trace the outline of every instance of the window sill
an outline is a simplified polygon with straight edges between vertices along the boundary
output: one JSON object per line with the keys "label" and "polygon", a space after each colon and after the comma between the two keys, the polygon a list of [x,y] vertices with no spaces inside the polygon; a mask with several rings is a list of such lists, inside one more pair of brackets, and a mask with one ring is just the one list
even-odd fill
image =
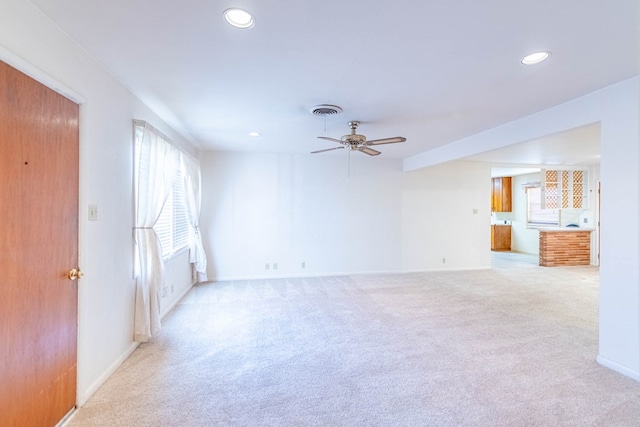
{"label": "window sill", "polygon": [[166,263],[190,250],[188,245],[170,254],[165,257],[163,257],[163,262]]}

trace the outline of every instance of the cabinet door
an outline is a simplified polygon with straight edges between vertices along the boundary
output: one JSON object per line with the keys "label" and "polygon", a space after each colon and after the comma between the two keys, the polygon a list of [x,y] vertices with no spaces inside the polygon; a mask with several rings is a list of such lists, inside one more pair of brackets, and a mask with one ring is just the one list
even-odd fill
{"label": "cabinet door", "polygon": [[492,212],[511,212],[512,208],[511,197],[511,177],[503,177],[501,178],[492,178]]}
{"label": "cabinet door", "polygon": [[500,239],[498,227],[496,225],[492,225],[491,228],[491,250],[495,251],[500,249],[499,248]]}
{"label": "cabinet door", "polygon": [[511,225],[491,225],[491,250],[498,251],[507,251],[511,250]]}
{"label": "cabinet door", "polygon": [[500,178],[492,178],[492,212],[501,212],[502,203],[501,202],[502,182]]}
{"label": "cabinet door", "polygon": [[586,208],[588,205],[588,188],[587,171],[577,170],[543,170],[543,195],[542,197],[543,207],[547,209],[566,208]]}
{"label": "cabinet door", "polygon": [[500,179],[501,181],[501,212],[512,212],[512,196],[511,198],[512,190],[512,177],[504,177]]}

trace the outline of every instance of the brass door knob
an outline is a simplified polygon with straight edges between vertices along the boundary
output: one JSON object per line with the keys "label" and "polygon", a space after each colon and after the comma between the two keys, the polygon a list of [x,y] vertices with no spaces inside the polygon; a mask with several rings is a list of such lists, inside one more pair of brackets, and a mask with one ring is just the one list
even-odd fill
{"label": "brass door knob", "polygon": [[75,280],[80,279],[84,276],[84,273],[79,269],[75,269],[70,270],[67,277],[71,280]]}

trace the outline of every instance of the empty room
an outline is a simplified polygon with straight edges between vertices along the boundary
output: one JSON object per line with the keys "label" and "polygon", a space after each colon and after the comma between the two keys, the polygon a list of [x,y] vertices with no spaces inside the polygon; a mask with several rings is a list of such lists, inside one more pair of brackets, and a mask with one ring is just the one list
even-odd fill
{"label": "empty room", "polygon": [[2,294],[0,315],[0,425],[17,426],[562,425],[636,425],[640,416],[640,60],[640,8],[635,0],[517,3],[504,1],[420,2],[221,2],[0,0],[0,199]]}

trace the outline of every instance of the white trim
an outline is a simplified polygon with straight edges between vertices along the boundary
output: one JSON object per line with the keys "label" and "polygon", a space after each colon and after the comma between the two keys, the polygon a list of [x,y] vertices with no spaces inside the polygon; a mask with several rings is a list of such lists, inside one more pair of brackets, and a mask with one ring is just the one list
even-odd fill
{"label": "white trim", "polygon": [[640,373],[636,371],[630,369],[600,355],[598,355],[596,361],[601,365],[614,371],[615,371],[636,381],[640,381]]}
{"label": "white trim", "polygon": [[112,363],[107,370],[94,381],[94,383],[85,390],[77,390],[76,403],[77,407],[82,407],[89,399],[113,374],[135,350],[139,344],[138,342],[132,342],[129,348]]}
{"label": "white trim", "polygon": [[287,279],[300,278],[300,279],[313,278],[347,276],[365,276],[372,275],[395,274],[425,273],[440,272],[469,271],[482,271],[491,270],[490,266],[486,267],[464,268],[446,268],[422,269],[400,270],[363,271],[357,272],[336,272],[328,273],[294,274],[264,275],[219,276],[215,276],[204,283],[211,282],[235,281],[242,280],[258,280]]}
{"label": "white trim", "polygon": [[180,301],[184,298],[189,291],[193,288],[194,284],[189,285],[186,289],[175,299],[176,300],[160,313],[160,317],[163,321],[165,317],[170,313],[173,308],[177,306]]}
{"label": "white trim", "polygon": [[170,261],[184,253],[189,251],[189,247],[188,244],[183,247],[180,248],[174,252],[173,252],[169,254],[165,257],[163,257],[163,260],[165,264]]}
{"label": "white trim", "polygon": [[72,418],[75,415],[76,411],[76,407],[74,406],[56,425],[55,427],[62,427],[66,425]]}
{"label": "white trim", "polygon": [[42,70],[6,48],[0,44],[0,60],[15,68],[65,97],[78,104],[82,104],[86,103],[87,99],[77,92]]}
{"label": "white trim", "polygon": [[[136,127],[144,128],[145,126],[149,126],[156,132],[162,136],[166,141],[168,143],[183,153],[198,161],[199,162],[197,155],[199,149],[188,142],[185,142],[180,139],[171,138],[165,133],[148,121],[140,119],[133,119],[133,123],[134,141],[135,137]],[[174,132],[177,132],[179,136],[183,136],[181,132],[178,132],[169,125],[169,129]],[[193,136],[192,138],[189,133],[189,138],[184,138],[188,141],[193,141]],[[189,151],[194,150],[196,154]],[[162,122],[163,118],[159,121]]]}

